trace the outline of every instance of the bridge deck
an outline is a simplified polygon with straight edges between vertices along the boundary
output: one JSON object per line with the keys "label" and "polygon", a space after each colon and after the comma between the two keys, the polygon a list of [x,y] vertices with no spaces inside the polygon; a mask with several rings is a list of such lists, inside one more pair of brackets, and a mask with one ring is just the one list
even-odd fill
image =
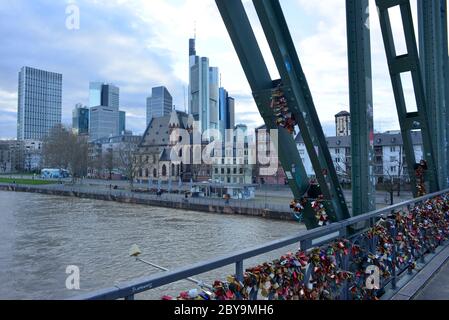
{"label": "bridge deck", "polygon": [[416,296],[413,300],[449,300],[449,261],[448,259],[442,267],[427,284]]}

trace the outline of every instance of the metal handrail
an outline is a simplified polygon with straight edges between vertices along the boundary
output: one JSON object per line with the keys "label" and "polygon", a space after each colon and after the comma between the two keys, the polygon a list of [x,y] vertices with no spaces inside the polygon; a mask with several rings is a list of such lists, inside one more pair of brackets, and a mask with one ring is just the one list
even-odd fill
{"label": "metal handrail", "polygon": [[[369,226],[373,226],[378,218],[382,218],[384,214],[388,214],[399,209],[421,203],[444,194],[449,194],[449,189],[443,191],[407,201],[385,208],[340,222],[331,224],[327,226],[312,230],[254,247],[250,249],[241,250],[236,253],[224,256],[171,271],[142,278],[119,284],[113,287],[82,295],[75,298],[72,300],[103,300],[132,299],[137,294],[211,271],[234,264],[236,265],[236,276],[240,281],[244,278],[243,261],[252,258],[295,244],[300,243],[301,247],[304,251],[347,236],[349,228],[363,222],[369,222]],[[358,233],[360,234],[366,230],[362,230]]]}

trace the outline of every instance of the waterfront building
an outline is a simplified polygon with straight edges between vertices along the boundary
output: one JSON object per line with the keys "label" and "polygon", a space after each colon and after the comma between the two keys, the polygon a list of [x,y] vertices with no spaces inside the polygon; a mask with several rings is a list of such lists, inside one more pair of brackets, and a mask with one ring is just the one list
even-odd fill
{"label": "waterfront building", "polygon": [[[267,126],[263,125],[255,129],[256,139],[256,151],[257,157],[255,173],[257,184],[268,185],[284,185],[288,182],[284,171],[280,163],[275,141],[272,142],[271,131],[267,130]],[[269,174],[272,173],[264,169],[270,168],[270,166],[274,166],[274,174]]]}
{"label": "waterfront building", "polygon": [[[374,174],[378,183],[393,179],[399,179],[405,182],[409,181],[407,166],[401,133],[398,131],[390,131],[388,132],[375,134],[374,139],[374,148],[375,152],[374,159]],[[326,137],[329,150],[335,166],[338,175],[343,183],[351,181],[351,167],[352,163],[351,156],[351,136]],[[308,175],[314,178],[314,171],[302,137],[299,133],[296,139],[297,147],[302,159]],[[412,140],[417,161],[423,159],[423,146],[421,132],[412,132]]]}
{"label": "waterfront building", "polygon": [[[171,181],[176,182],[180,180],[186,182],[195,181],[208,181],[211,177],[211,165],[202,163],[201,159],[194,158],[194,153],[200,156],[206,146],[201,140],[201,134],[198,123],[194,121],[193,116],[179,111],[173,110],[171,114],[163,117],[153,118],[148,126],[142,139],[139,145],[138,151],[140,158],[141,168],[139,171],[139,179],[147,181],[151,180]],[[179,137],[181,134],[176,134],[177,130],[182,131],[189,136]],[[176,145],[182,141],[183,146],[179,148]]]}
{"label": "waterfront building", "polygon": [[62,74],[51,72],[28,67],[23,67],[19,73],[18,94],[17,134],[17,140],[43,140],[49,133],[52,128],[61,123],[62,111]]}

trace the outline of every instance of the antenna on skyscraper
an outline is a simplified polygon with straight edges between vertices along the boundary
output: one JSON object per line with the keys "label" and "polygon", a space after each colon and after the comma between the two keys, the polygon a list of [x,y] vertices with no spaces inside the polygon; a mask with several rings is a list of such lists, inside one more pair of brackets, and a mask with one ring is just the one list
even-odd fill
{"label": "antenna on skyscraper", "polygon": [[184,90],[184,105],[185,113],[187,113],[187,96],[186,87],[185,85],[183,86]]}
{"label": "antenna on skyscraper", "polygon": [[197,22],[195,19],[194,24],[194,38],[196,41],[197,37]]}

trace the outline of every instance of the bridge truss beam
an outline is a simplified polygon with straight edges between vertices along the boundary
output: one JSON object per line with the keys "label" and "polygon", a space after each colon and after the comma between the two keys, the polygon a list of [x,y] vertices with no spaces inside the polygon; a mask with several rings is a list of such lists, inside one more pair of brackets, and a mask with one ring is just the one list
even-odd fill
{"label": "bridge truss beam", "polygon": [[[282,9],[278,0],[254,0],[253,2],[279,72],[281,79],[276,81],[271,81],[268,71],[244,7],[241,0],[216,0],[219,9],[252,89],[254,98],[261,114],[269,129],[278,129],[282,134],[279,140],[279,154],[281,162],[297,199],[301,199],[307,191],[309,182],[301,159],[294,143],[294,137],[276,125],[276,116],[270,107],[272,90],[280,84],[287,99],[290,110],[297,122],[304,141],[323,195],[327,212],[332,221],[340,221],[350,217],[348,209],[317,113],[307,81],[295,49]],[[313,228],[318,226],[316,217],[312,211],[306,210],[305,215],[307,228]],[[306,209],[311,205],[309,200]]]}
{"label": "bridge truss beam", "polygon": [[[401,128],[408,171],[414,190],[415,197],[418,196],[417,180],[414,168],[416,164],[416,159],[414,147],[412,139],[412,131],[420,129],[422,134],[424,159],[427,163],[428,167],[426,180],[429,182],[430,192],[435,192],[439,190],[439,185],[434,154],[434,148],[431,137],[427,105],[417,47],[411,8],[409,0],[376,0],[384,44],[395,98],[398,115]],[[400,6],[403,27],[407,49],[407,53],[403,55],[397,55],[391,23],[389,9]],[[401,75],[408,72],[411,73],[417,107],[417,112],[408,112]]]}

